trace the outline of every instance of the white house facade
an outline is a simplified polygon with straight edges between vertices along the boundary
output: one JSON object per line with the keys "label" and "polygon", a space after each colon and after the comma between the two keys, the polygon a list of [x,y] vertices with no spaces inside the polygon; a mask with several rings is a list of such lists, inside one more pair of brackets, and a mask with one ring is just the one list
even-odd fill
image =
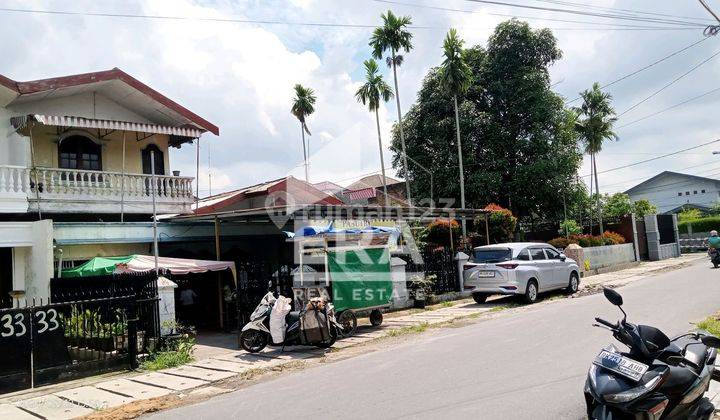
{"label": "white house facade", "polygon": [[[207,133],[220,134],[217,127],[119,69],[18,83],[0,74],[0,307],[5,303],[9,294],[17,298],[47,298],[54,265],[61,264],[63,250],[55,239],[55,225],[61,222],[66,229],[94,222],[125,222],[150,221],[154,206],[158,214],[190,214],[196,202],[192,176],[171,171],[168,149],[194,143],[198,147],[200,135]],[[75,239],[85,247],[82,251],[83,257],[137,253],[148,248],[148,237],[134,238],[135,229],[127,228],[128,240],[105,244],[99,241],[93,229],[79,229],[89,237]],[[72,245],[64,244],[66,256],[73,254]]]}
{"label": "white house facade", "polygon": [[656,206],[659,213],[677,213],[684,207],[693,207],[701,209],[709,209],[720,201],[720,180],[668,171],[665,171],[633,187],[626,191],[632,202],[645,199]]}

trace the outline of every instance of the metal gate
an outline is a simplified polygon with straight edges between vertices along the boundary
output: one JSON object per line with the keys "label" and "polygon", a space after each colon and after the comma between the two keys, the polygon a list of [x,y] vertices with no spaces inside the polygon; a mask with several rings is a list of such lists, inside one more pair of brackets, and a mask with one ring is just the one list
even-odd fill
{"label": "metal gate", "polygon": [[[157,289],[153,287],[154,280],[136,278],[137,284],[145,286],[131,293],[120,295],[117,290],[103,289],[114,296],[51,303],[31,302],[26,306],[0,310],[0,369],[0,394],[96,374],[111,370],[136,367],[138,354],[150,351],[157,343],[159,336],[159,326],[157,320]],[[64,296],[88,294],[94,294],[91,289],[78,288],[79,284],[71,285],[65,283]],[[71,279],[62,279],[71,283]]]}
{"label": "metal gate", "polygon": [[641,260],[649,260],[649,254],[648,249],[646,228],[645,221],[641,219],[635,220],[636,231],[638,243],[638,252]]}

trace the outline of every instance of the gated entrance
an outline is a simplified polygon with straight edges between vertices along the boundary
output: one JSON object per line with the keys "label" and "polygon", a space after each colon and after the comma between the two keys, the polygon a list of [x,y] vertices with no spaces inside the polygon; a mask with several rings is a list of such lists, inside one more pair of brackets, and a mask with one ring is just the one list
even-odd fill
{"label": "gated entrance", "polygon": [[[106,297],[88,296],[93,294],[91,290],[76,289],[75,298],[83,294],[89,297],[83,300],[70,300],[24,306],[20,308],[0,309],[0,374],[0,394],[77,378],[116,369],[135,367],[138,354],[151,350],[159,338],[159,327],[157,321],[157,289],[153,298],[149,297],[153,290],[154,278],[145,276],[129,276],[135,279],[127,283],[144,286],[130,293],[120,294],[116,292]],[[67,287],[65,295],[69,298],[71,290]]]}

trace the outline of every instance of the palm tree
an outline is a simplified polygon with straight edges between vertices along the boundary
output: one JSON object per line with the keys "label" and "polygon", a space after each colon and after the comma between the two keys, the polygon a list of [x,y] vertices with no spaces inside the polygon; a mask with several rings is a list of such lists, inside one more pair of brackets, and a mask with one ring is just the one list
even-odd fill
{"label": "palm tree", "polygon": [[378,109],[380,105],[380,101],[387,102],[394,96],[392,88],[384,81],[382,75],[378,73],[379,69],[375,59],[364,60],[364,64],[366,71],[366,82],[357,91],[355,95],[356,99],[364,105],[368,105],[369,110],[375,113],[376,119],[381,166],[383,191],[384,195],[384,202],[387,207],[388,200],[383,152],[379,119]]}
{"label": "palm tree", "polygon": [[[453,96],[455,116],[460,181],[461,203],[461,209],[465,208],[464,174],[461,141],[460,130],[458,104],[458,96],[464,94],[470,86],[472,76],[471,69],[464,59],[463,45],[464,41],[457,36],[457,31],[453,28],[448,33],[443,44],[444,56],[445,58],[439,70],[440,80],[442,86],[447,92]],[[462,220],[462,227],[463,237],[466,238],[466,222],[464,217]]]}
{"label": "palm tree", "polygon": [[[602,149],[603,141],[608,140],[617,140],[618,136],[613,130],[613,126],[617,119],[615,111],[611,104],[612,96],[602,91],[597,81],[590,89],[585,91],[580,94],[584,104],[574,110],[578,113],[576,127],[585,146],[585,152],[591,156],[591,197],[592,191],[593,173],[595,184],[596,204],[598,208],[600,233],[602,236],[603,230],[602,212],[600,201],[596,156]],[[592,230],[592,218],[590,222]]]}
{"label": "palm tree", "polygon": [[308,166],[308,157],[305,139],[305,133],[312,135],[306,124],[306,117],[315,112],[314,106],[316,98],[312,89],[304,87],[300,84],[294,85],[295,96],[291,110],[291,113],[300,121],[303,146],[304,163],[305,171],[305,181],[309,183]]}
{"label": "palm tree", "polygon": [[413,47],[411,42],[412,38],[412,34],[405,29],[411,22],[411,18],[408,16],[401,17],[395,16],[389,9],[386,15],[381,15],[383,22],[383,26],[379,27],[374,30],[369,43],[373,50],[372,56],[376,59],[382,59],[385,51],[389,50],[391,55],[386,58],[387,65],[393,69],[394,85],[399,129],[403,159],[403,167],[406,180],[406,191],[408,203],[412,206],[406,150],[402,121],[400,99],[397,76],[397,67],[403,63],[404,57],[397,53],[403,48],[407,54]]}

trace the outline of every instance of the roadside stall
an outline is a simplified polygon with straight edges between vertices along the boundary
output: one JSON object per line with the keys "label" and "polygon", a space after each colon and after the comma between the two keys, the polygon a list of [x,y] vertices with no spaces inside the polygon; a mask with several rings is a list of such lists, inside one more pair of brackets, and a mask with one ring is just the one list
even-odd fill
{"label": "roadside stall", "polygon": [[[306,227],[294,233],[288,233],[290,240],[296,244],[299,265],[293,286],[296,305],[302,305],[313,297],[322,296],[333,302],[337,313],[337,320],[343,327],[343,336],[350,336],[356,332],[358,315],[368,315],[372,325],[381,326],[383,319],[382,311],[390,307],[393,290],[390,266],[390,249],[396,245],[400,232],[395,228],[369,226],[362,229],[333,229],[332,224],[326,227]],[[321,276],[307,276],[308,272],[325,273]],[[313,270],[308,270],[303,267],[314,265]]]}

